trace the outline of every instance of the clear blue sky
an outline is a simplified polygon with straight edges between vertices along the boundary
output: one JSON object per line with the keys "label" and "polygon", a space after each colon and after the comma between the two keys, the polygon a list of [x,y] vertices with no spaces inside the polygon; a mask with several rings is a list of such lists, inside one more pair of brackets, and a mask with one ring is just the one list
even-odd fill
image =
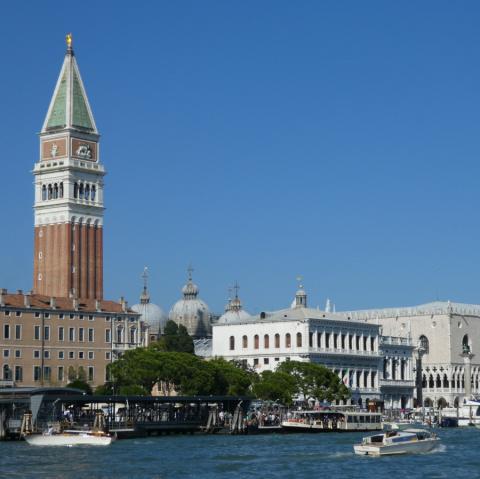
{"label": "clear blue sky", "polygon": [[222,311],[229,284],[238,279],[242,300],[250,312],[289,305],[296,288],[295,276],[302,273],[311,304],[323,306],[330,296],[340,309],[409,305],[439,299],[480,303],[480,223],[477,216],[480,191],[480,4],[475,1],[228,1],[191,1],[167,2],[36,2],[3,2],[0,8],[0,86],[1,184],[0,287],[31,289],[33,234],[33,179],[30,171],[39,154],[36,133],[40,130],[64,55],[64,34],[72,30],[76,55],[102,139],[102,160],[106,166],[105,289],[109,299],[126,295],[131,304],[138,300],[143,265],[150,266],[152,299],[167,310],[179,296],[191,260],[203,299],[216,311]]}

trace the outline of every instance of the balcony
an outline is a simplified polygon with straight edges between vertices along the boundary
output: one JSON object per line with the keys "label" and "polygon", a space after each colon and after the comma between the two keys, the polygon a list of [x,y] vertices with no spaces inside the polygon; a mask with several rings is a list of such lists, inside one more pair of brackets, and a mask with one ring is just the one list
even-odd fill
{"label": "balcony", "polygon": [[388,388],[392,387],[394,388],[403,387],[414,388],[415,386],[415,380],[404,380],[380,379],[380,387],[384,388],[384,387]]}
{"label": "balcony", "polygon": [[380,344],[383,345],[404,346],[412,346],[412,343],[411,338],[398,337],[388,336],[381,336],[380,340]]}
{"label": "balcony", "polygon": [[309,353],[326,354],[339,355],[358,356],[379,357],[380,353],[377,351],[369,351],[357,350],[334,348],[323,348],[309,347]]}

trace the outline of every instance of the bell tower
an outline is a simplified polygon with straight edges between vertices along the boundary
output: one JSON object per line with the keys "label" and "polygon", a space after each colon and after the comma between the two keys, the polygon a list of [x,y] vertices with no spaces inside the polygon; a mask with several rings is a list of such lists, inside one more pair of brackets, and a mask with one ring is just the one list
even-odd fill
{"label": "bell tower", "polygon": [[35,215],[34,240],[34,292],[45,296],[66,297],[72,294],[78,298],[103,300],[103,177],[106,173],[99,159],[99,136],[72,47],[72,35],[66,36],[67,48],[63,63],[40,135],[40,157],[33,170],[35,189],[34,211]]}

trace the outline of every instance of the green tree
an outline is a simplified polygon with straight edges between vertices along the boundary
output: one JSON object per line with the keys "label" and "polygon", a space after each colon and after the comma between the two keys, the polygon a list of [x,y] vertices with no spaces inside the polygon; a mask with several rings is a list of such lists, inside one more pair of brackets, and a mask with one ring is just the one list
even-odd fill
{"label": "green tree", "polygon": [[295,379],[290,375],[284,372],[278,371],[264,371],[253,384],[253,392],[256,398],[266,400],[277,401],[287,406],[292,404],[293,400],[297,393],[297,385]]}
{"label": "green tree", "polygon": [[291,376],[295,380],[296,393],[302,395],[306,401],[313,399],[320,401],[338,401],[347,399],[350,395],[349,389],[344,385],[336,374],[324,366],[315,363],[295,361],[287,361],[280,364],[277,371],[285,373]]}
{"label": "green tree", "polygon": [[164,335],[155,343],[152,346],[159,351],[174,352],[194,353],[194,346],[192,337],[188,333],[184,325],[177,325],[174,321],[170,320],[166,324],[164,330]]}
{"label": "green tree", "polygon": [[80,379],[76,379],[68,383],[66,387],[69,388],[81,389],[82,390],[86,393],[90,395],[92,394],[92,389],[90,385],[86,382]]}
{"label": "green tree", "polygon": [[250,391],[251,385],[256,375],[257,374],[244,368],[242,364],[232,361],[227,361],[222,358],[215,358],[206,363],[211,369],[214,376],[214,390],[211,394],[224,395],[248,395]]}

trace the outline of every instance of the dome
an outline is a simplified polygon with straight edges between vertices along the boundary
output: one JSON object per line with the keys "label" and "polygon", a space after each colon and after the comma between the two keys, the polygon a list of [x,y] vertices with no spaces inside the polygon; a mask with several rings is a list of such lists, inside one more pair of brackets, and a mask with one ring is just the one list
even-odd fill
{"label": "dome", "polygon": [[191,268],[189,271],[189,278],[186,285],[182,289],[183,298],[175,303],[171,309],[169,315],[169,319],[179,325],[183,325],[187,330],[188,334],[196,338],[202,338],[210,335],[211,331],[210,316],[210,312],[206,303],[198,297],[199,289],[192,281],[191,272]]}
{"label": "dome", "polygon": [[147,302],[149,303],[143,303],[137,304],[132,306],[132,310],[140,314],[140,320],[145,322],[150,328],[150,332],[156,334],[162,334],[166,323],[168,318],[164,311],[157,305],[153,303]]}
{"label": "dome", "polygon": [[234,299],[229,299],[229,300],[225,308],[225,313],[218,319],[217,324],[227,324],[233,322],[238,322],[247,321],[251,319],[251,315],[243,309],[241,301],[238,295],[238,290],[239,288],[238,283],[235,283],[234,289],[235,287],[236,293]]}
{"label": "dome", "polygon": [[164,311],[157,305],[150,302],[150,297],[147,286],[148,274],[148,268],[145,266],[142,277],[144,281],[144,285],[143,290],[140,296],[140,303],[132,306],[132,310],[140,314],[140,320],[145,322],[149,326],[151,334],[162,334],[168,318]]}

